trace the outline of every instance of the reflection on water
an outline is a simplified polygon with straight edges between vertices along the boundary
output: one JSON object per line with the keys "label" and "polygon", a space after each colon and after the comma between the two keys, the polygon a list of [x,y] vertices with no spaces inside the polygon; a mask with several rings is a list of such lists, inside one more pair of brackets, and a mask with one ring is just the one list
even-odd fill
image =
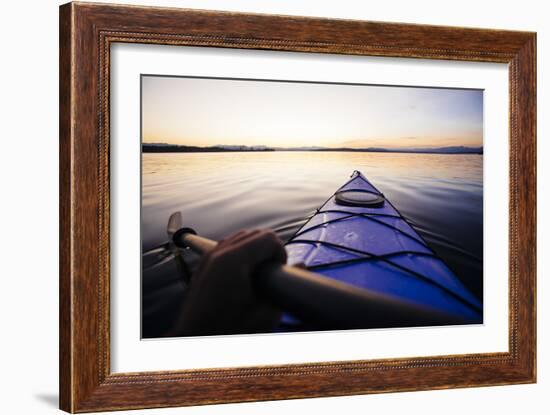
{"label": "reflection on water", "polygon": [[143,320],[143,337],[157,337],[170,324],[183,290],[174,262],[164,248],[155,249],[167,241],[166,224],[171,213],[181,210],[184,225],[193,228],[201,235],[217,240],[244,228],[273,228],[283,240],[290,237],[313,212],[346,181],[354,170],[359,170],[392,202],[477,297],[482,297],[483,215],[483,164],[481,155],[455,155],[331,152],[238,152],[232,153],[184,153],[142,154],[142,176]]}

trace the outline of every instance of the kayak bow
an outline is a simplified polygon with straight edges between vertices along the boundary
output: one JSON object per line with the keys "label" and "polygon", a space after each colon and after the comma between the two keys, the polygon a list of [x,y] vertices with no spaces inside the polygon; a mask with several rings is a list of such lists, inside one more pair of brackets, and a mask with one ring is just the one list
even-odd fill
{"label": "kayak bow", "polygon": [[[435,253],[392,204],[360,172],[355,171],[347,182],[317,210],[315,214],[306,222],[286,244],[289,265],[302,264],[309,270],[348,284],[374,292],[400,303],[422,307],[437,313],[461,316],[464,322],[471,324],[482,323],[482,306],[478,300],[460,281],[450,268]],[[391,327],[416,325],[408,319],[401,324],[393,319]],[[300,324],[287,314],[282,321],[283,325]],[[383,322],[376,327],[384,327]],[[426,323],[419,321],[419,326]],[[450,322],[441,324],[455,324]]]}

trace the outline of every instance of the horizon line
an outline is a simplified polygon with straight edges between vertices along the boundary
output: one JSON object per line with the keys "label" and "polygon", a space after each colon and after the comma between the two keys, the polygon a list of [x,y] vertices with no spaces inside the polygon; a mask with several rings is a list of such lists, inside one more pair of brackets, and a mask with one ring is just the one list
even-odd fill
{"label": "horizon line", "polygon": [[352,149],[356,150],[365,149],[428,149],[451,148],[467,148],[471,149],[484,148],[483,144],[479,145],[468,145],[464,144],[450,145],[435,145],[431,146],[429,145],[389,147],[385,146],[375,146],[377,145],[357,147],[343,145],[335,146],[318,146],[314,145],[294,146],[270,146],[262,144],[249,145],[241,144],[219,144],[204,146],[198,145],[182,144],[162,142],[142,142],[141,146],[170,146],[196,148],[230,148],[234,147],[249,148],[285,149],[300,149],[304,148],[319,149]]}

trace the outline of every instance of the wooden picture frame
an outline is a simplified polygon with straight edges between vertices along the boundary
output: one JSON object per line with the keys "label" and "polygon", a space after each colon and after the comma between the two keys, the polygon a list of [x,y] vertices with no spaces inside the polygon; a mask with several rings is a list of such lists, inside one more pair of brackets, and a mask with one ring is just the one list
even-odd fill
{"label": "wooden picture frame", "polygon": [[[60,408],[69,412],[82,412],[327,396],[526,383],[536,381],[535,261],[536,254],[536,34],[524,32],[311,18],[97,4],[71,3],[60,7]],[[276,366],[135,373],[110,373],[109,272],[110,259],[109,242],[109,79],[110,45],[117,42],[233,48],[507,63],[509,67],[510,142],[509,352],[413,358],[294,364]]]}

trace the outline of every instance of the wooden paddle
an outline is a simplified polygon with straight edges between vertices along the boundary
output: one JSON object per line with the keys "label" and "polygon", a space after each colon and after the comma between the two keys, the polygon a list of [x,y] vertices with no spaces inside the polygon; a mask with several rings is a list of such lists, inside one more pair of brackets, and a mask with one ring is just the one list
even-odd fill
{"label": "wooden paddle", "polygon": [[[356,287],[294,266],[274,264],[265,264],[254,278],[259,295],[267,299],[284,311],[289,312],[299,319],[324,329],[379,328],[464,324],[471,323],[460,316],[446,313],[420,305],[401,301],[373,291]],[[189,248],[202,255],[206,254],[217,247],[217,242],[192,233],[191,229],[181,227],[181,213],[177,212],[170,217],[168,231],[172,236],[174,244],[181,248]]]}

